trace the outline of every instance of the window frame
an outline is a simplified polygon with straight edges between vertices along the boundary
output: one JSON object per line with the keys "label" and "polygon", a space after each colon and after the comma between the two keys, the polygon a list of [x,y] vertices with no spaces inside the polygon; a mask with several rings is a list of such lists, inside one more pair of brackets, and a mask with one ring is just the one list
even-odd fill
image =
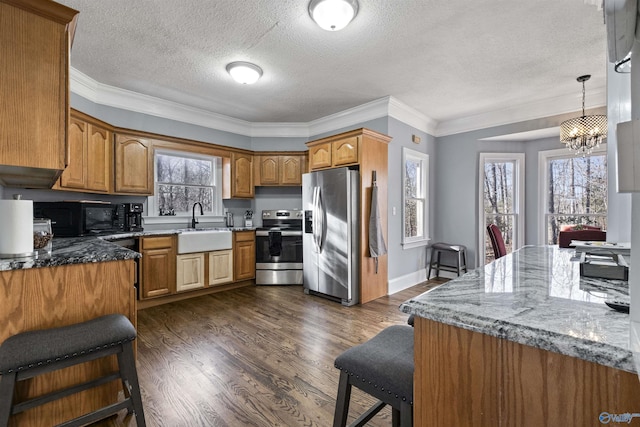
{"label": "window frame", "polygon": [[198,215],[198,219],[204,222],[210,222],[219,221],[223,216],[224,207],[222,201],[222,158],[215,156],[185,151],[166,149],[155,149],[153,158],[154,172],[153,184],[154,188],[154,194],[147,197],[147,211],[145,217],[145,223],[150,224],[166,224],[180,222],[191,218],[192,214],[189,212],[168,216],[162,216],[158,215],[157,200],[158,189],[157,166],[157,155],[164,155],[210,161],[213,169],[212,184],[214,188],[214,205],[219,207],[218,211],[204,211],[204,215]]}
{"label": "window frame", "polygon": [[[548,166],[547,162],[551,159],[556,159],[576,157],[576,153],[568,148],[561,148],[557,149],[538,151],[538,232],[537,234],[538,244],[546,245],[548,240],[546,235],[547,231],[546,224],[548,212],[547,211],[547,182],[549,177],[548,170]],[[607,143],[601,143],[598,147],[594,148],[589,155],[604,155],[607,162],[607,170],[609,167],[609,160],[607,156]],[[593,214],[594,216],[601,215],[607,217],[607,213],[603,214]],[[606,186],[610,186],[609,181]]]}
{"label": "window frame", "polygon": [[526,158],[525,153],[519,152],[499,153],[479,152],[478,171],[478,231],[477,254],[476,265],[485,265],[486,254],[485,251],[485,241],[487,236],[486,225],[486,220],[484,208],[484,179],[485,163],[489,161],[503,162],[514,161],[514,177],[515,181],[514,186],[516,193],[514,196],[514,212],[505,215],[511,215],[514,219],[514,227],[515,233],[514,238],[513,249],[516,250],[524,246],[525,232],[525,162]]}
{"label": "window frame", "polygon": [[[402,205],[401,234],[402,238],[401,243],[403,249],[409,249],[428,245],[430,240],[429,229],[429,155],[403,146],[402,153],[402,194],[401,201]],[[406,196],[405,192],[406,174],[406,164],[408,159],[421,161],[421,175],[420,179],[422,184],[423,194],[418,199],[424,200],[423,219],[423,227],[421,235],[414,237],[407,237],[405,232],[406,208]]]}

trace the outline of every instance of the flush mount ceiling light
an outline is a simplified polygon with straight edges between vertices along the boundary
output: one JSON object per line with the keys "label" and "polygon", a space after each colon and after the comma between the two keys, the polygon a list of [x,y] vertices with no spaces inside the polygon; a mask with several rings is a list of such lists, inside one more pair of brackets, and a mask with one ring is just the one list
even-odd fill
{"label": "flush mount ceiling light", "polygon": [[562,122],[560,130],[560,140],[569,148],[584,156],[590,153],[594,148],[598,147],[603,140],[607,135],[607,119],[606,115],[585,115],[585,82],[590,79],[591,75],[585,75],[577,78],[578,82],[582,83],[582,116],[567,120]]}
{"label": "flush mount ceiling light", "polygon": [[253,84],[261,77],[263,73],[262,69],[258,66],[254,64],[247,62],[237,61],[239,62],[233,62],[227,65],[226,69],[233,79],[239,83],[244,84]]}
{"label": "flush mount ceiling light", "polygon": [[309,4],[309,13],[312,19],[323,29],[330,31],[337,31],[342,29],[348,25],[356,15],[358,11],[358,4],[357,0],[312,0]]}

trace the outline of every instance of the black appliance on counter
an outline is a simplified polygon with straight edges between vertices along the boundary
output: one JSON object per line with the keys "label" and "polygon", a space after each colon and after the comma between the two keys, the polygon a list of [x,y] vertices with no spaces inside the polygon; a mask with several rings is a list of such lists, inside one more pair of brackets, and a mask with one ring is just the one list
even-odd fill
{"label": "black appliance on counter", "polygon": [[139,203],[112,204],[108,202],[90,201],[60,201],[56,202],[34,202],[34,218],[50,218],[54,236],[63,237],[72,237],[105,235],[136,231],[142,231],[142,215],[143,205]]}
{"label": "black appliance on counter", "polygon": [[299,210],[262,210],[262,227],[257,228],[256,233],[256,285],[299,285],[303,283],[303,273],[302,268],[303,264],[302,239],[303,211]]}
{"label": "black appliance on counter", "polygon": [[142,203],[126,203],[118,205],[117,210],[118,210],[117,215],[119,221],[119,226],[121,225],[123,231],[128,232],[134,232],[143,231],[142,221],[143,205]]}

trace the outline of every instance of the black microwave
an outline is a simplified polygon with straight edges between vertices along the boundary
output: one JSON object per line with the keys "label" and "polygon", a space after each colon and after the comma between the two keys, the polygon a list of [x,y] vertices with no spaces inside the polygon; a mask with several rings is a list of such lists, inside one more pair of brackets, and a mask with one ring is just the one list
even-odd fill
{"label": "black microwave", "polygon": [[55,236],[66,237],[86,236],[117,233],[124,231],[124,221],[119,218],[119,204],[93,202],[71,201],[63,201],[61,202],[34,202],[34,217],[39,218],[47,218],[51,219],[53,233]]}

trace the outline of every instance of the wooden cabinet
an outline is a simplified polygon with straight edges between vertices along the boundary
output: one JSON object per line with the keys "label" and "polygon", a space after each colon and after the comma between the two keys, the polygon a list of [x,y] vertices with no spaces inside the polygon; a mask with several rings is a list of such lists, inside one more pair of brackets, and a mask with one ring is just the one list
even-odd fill
{"label": "wooden cabinet", "polygon": [[360,228],[359,232],[360,246],[360,269],[359,288],[360,302],[365,303],[388,294],[388,256],[384,255],[378,258],[378,264],[377,269],[373,258],[369,257],[369,243],[368,238],[369,220],[371,209],[372,177],[374,170],[377,174],[378,194],[378,204],[380,215],[380,221],[385,242],[389,243],[387,229],[387,203],[388,195],[387,182],[388,160],[388,145],[391,137],[368,129],[362,128],[307,143],[309,150],[309,164],[310,171],[336,167],[357,166],[360,174]]}
{"label": "wooden cabinet", "polygon": [[218,250],[220,251],[208,252],[208,285],[211,286],[219,285],[229,283],[233,281],[233,250]]}
{"label": "wooden cabinet", "polygon": [[140,299],[145,299],[168,295],[176,292],[176,251],[175,236],[159,236],[157,237],[144,237],[140,239],[140,249],[142,256],[140,263],[140,289],[139,293]]}
{"label": "wooden cabinet", "polygon": [[302,175],[305,171],[306,163],[306,156],[301,153],[290,154],[270,153],[262,153],[254,155],[255,173],[255,186],[300,186],[302,183]]}
{"label": "wooden cabinet", "polygon": [[246,280],[255,278],[255,253],[256,249],[255,242],[255,231],[238,231],[233,233],[233,251],[234,273],[234,281]]}
{"label": "wooden cabinet", "polygon": [[192,254],[182,254],[177,256],[176,267],[177,274],[176,279],[176,290],[178,292],[201,288],[205,287],[205,253],[194,253]]}
{"label": "wooden cabinet", "polygon": [[317,143],[308,143],[309,148],[310,170],[313,170],[345,166],[358,164],[360,160],[359,156],[361,139],[361,135],[355,135],[336,139],[329,141]]}
{"label": "wooden cabinet", "polygon": [[131,135],[117,134],[115,142],[115,192],[119,193],[145,195],[152,195],[154,186],[153,148],[151,140]]}
{"label": "wooden cabinet", "polygon": [[66,165],[67,127],[69,116],[68,92],[69,88],[69,53],[77,11],[51,1],[37,0],[0,1],[0,56],[2,64],[0,75],[0,91],[3,106],[0,110],[0,185],[15,186],[27,186],[35,188],[51,188]]}
{"label": "wooden cabinet", "polygon": [[89,192],[108,193],[112,191],[113,157],[113,140],[112,133],[108,125],[96,121],[90,117],[74,111],[70,120],[68,131],[69,136],[68,141],[69,164],[60,177],[58,188],[69,190],[79,190]]}
{"label": "wooden cabinet", "polygon": [[254,198],[253,162],[253,156],[249,154],[237,153],[231,153],[231,198]]}

